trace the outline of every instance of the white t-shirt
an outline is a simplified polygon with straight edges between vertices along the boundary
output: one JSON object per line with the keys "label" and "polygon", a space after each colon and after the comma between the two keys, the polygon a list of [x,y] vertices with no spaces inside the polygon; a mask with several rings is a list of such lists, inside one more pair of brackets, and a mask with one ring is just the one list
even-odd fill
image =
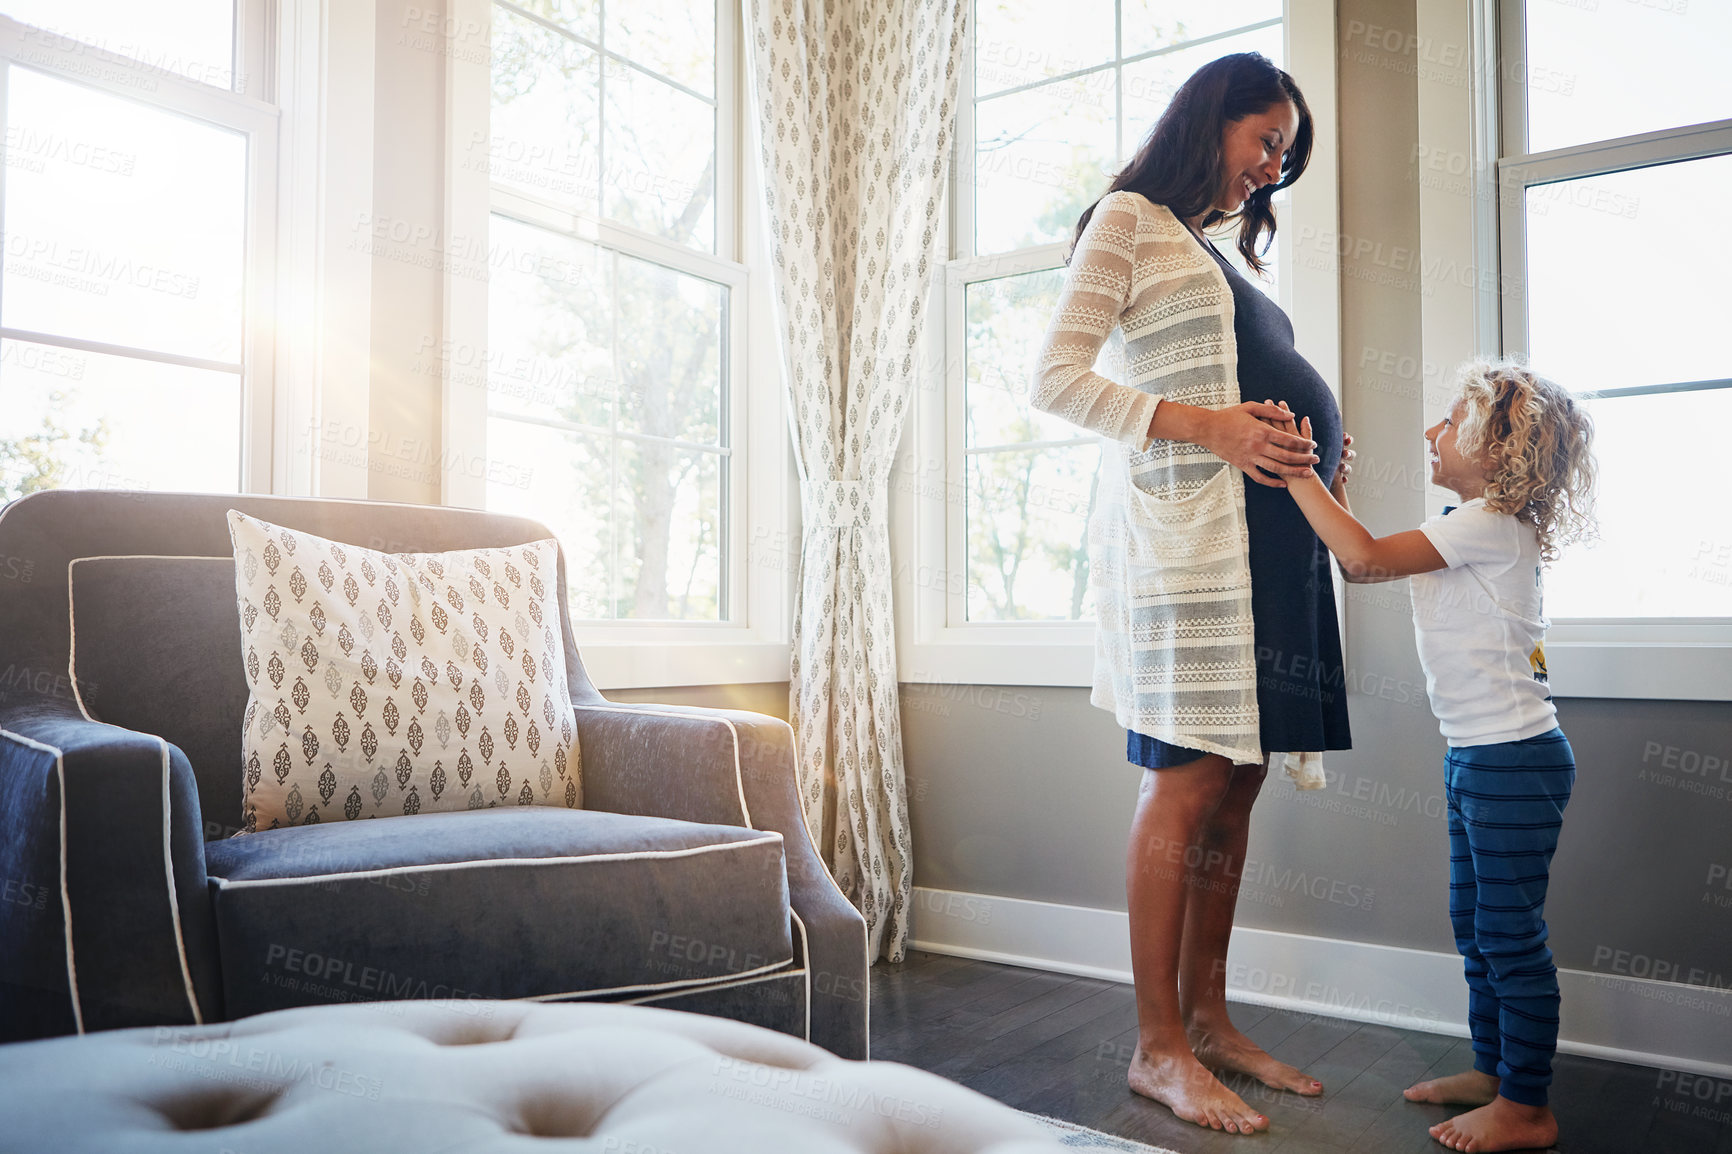
{"label": "white t-shirt", "polygon": [[1410,577],[1418,654],[1427,679],[1427,690],[1442,733],[1451,746],[1469,746],[1521,740],[1544,733],[1556,726],[1555,710],[1546,681],[1541,575],[1538,540],[1534,528],[1513,516],[1493,511],[1476,498],[1420,526],[1449,568]]}

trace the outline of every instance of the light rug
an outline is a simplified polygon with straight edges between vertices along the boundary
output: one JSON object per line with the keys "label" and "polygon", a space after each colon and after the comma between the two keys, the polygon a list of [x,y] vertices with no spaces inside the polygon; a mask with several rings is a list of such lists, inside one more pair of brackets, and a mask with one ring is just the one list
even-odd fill
{"label": "light rug", "polygon": [[1179,1154],[1169,1149],[1140,1143],[1052,1117],[1021,1111],[1028,1117],[1044,1127],[1058,1144],[1073,1150],[1105,1152],[1110,1151],[1125,1154]]}

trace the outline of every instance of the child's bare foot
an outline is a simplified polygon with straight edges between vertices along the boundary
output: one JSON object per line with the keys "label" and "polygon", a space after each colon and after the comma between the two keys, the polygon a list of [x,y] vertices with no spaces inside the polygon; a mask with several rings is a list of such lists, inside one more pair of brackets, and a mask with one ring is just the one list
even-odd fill
{"label": "child's bare foot", "polygon": [[1467,1105],[1478,1106],[1490,1103],[1498,1096],[1499,1080],[1497,1076],[1471,1069],[1464,1072],[1436,1079],[1418,1082],[1404,1091],[1403,1096],[1409,1101],[1451,1105]]}
{"label": "child's bare foot", "polygon": [[1430,1127],[1429,1131],[1433,1138],[1448,1148],[1473,1154],[1515,1150],[1546,1149],[1557,1143],[1558,1127],[1555,1117],[1549,1108],[1521,1105],[1499,1095],[1489,1104]]}
{"label": "child's bare foot", "polygon": [[1223,1021],[1204,1025],[1193,1024],[1186,1030],[1192,1051],[1201,1064],[1210,1069],[1223,1069],[1248,1075],[1275,1089],[1286,1090],[1305,1096],[1317,1096],[1323,1093],[1323,1084],[1293,1066],[1276,1060],[1230,1023]]}
{"label": "child's bare foot", "polygon": [[1235,1094],[1220,1083],[1182,1044],[1178,1050],[1166,1052],[1152,1051],[1139,1044],[1128,1071],[1128,1085],[1135,1092],[1166,1105],[1178,1118],[1207,1128],[1239,1134],[1249,1134],[1268,1129],[1268,1117],[1251,1109]]}

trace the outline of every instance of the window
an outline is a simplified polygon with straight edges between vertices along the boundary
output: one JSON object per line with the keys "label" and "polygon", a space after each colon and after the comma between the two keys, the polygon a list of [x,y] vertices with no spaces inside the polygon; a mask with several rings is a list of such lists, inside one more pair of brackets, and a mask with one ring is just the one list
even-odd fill
{"label": "window", "polygon": [[738,11],[716,0],[452,0],[444,25],[485,41],[485,51],[454,51],[447,66],[447,222],[455,246],[486,256],[447,267],[442,354],[445,447],[459,467],[444,471],[445,502],[533,517],[555,531],[566,557],[569,609],[590,676],[605,688],[784,680],[797,537],[789,532],[795,505],[762,223],[741,205],[757,206],[755,167],[742,161]]}
{"label": "window", "polygon": [[723,102],[715,0],[583,5],[550,0],[524,5],[501,1],[493,6],[491,128],[485,166],[492,183],[487,349],[487,508],[533,515],[556,530],[565,546],[573,617],[591,620],[726,621],[732,614],[729,563],[733,315],[744,278],[732,252],[733,200],[720,172]]}
{"label": "window", "polygon": [[[1718,59],[1732,36],[1732,10],[1718,4],[1584,5],[1506,1],[1500,6],[1502,147],[1498,167],[1504,346],[1585,398],[1596,425],[1601,542],[1569,550],[1547,577],[1547,609],[1557,638],[1573,641],[1732,641],[1732,532],[1726,518],[1703,514],[1698,495],[1719,490],[1719,432],[1732,417],[1732,359],[1722,338],[1728,301],[1723,270],[1732,258],[1732,244],[1719,229],[1694,227],[1732,177],[1732,85]],[[1700,683],[1678,695],[1701,696]]]}
{"label": "window", "polygon": [[[1308,218],[1324,236],[1334,228],[1332,6],[1277,0],[1090,0],[1058,6],[1025,0],[976,0],[961,85],[951,192],[950,256],[932,315],[944,321],[926,353],[929,371],[896,488],[908,513],[899,594],[905,602],[905,676],[910,680],[974,677],[992,683],[1088,684],[1093,615],[1086,532],[1101,449],[1095,436],[1027,406],[1028,372],[1057,300],[1075,222],[1135,151],[1179,85],[1203,63],[1233,52],[1257,50],[1298,75],[1321,131],[1306,179],[1275,200],[1280,227],[1265,289],[1293,314],[1302,350],[1333,380],[1338,359],[1334,263],[1297,267],[1292,260],[1297,221]],[[1115,333],[1095,367],[1109,376],[1122,376],[1122,342]]]}
{"label": "window", "polygon": [[[960,300],[965,471],[964,498],[966,593],[961,609],[967,622],[1091,619],[1086,529],[1099,457],[1098,440],[1059,419],[1026,407],[1027,373],[1062,284],[1062,259],[1078,218],[1131,156],[1180,83],[1202,64],[1223,54],[1253,50],[1284,63],[1281,0],[1250,0],[1236,4],[1100,0],[1077,7],[1034,4],[1021,0],[977,0],[969,106],[973,131],[959,138],[957,262],[948,269]],[[1122,375],[1109,349],[1104,367]]]}
{"label": "window", "polygon": [[0,502],[55,486],[233,491],[271,487],[272,344],[262,319],[274,276],[276,109],[260,100],[266,7],[262,0],[201,0],[164,10],[113,0],[5,0],[0,3],[0,76],[5,156],[0,181],[5,246],[0,261]]}

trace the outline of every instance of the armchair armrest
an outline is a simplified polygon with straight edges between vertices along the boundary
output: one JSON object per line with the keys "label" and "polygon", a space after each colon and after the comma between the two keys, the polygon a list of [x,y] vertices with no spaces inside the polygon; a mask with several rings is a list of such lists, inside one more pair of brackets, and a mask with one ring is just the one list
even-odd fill
{"label": "armchair armrest", "polygon": [[865,920],[837,887],[815,848],[802,813],[795,769],[793,734],[787,723],[761,714],[730,710],[614,703],[597,698],[574,703],[580,741],[585,808],[777,831],[783,835],[790,903],[805,953],[810,1040],[845,1058],[867,1058],[868,955]]}
{"label": "armchair armrest", "polygon": [[0,710],[0,878],[10,899],[0,904],[0,1032],[9,1038],[158,1024],[197,1024],[220,1017],[215,942],[208,895],[199,801],[192,770],[182,751],[160,738],[89,720],[63,707]]}

